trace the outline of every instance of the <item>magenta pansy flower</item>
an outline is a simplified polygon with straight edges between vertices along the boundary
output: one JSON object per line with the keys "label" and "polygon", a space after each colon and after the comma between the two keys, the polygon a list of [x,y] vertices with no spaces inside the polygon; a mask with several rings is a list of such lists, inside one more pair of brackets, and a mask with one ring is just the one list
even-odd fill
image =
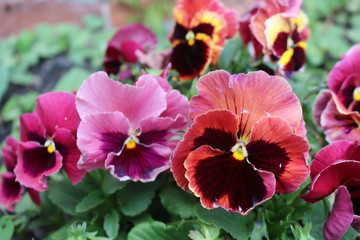
{"label": "magenta pansy flower", "polygon": [[107,168],[113,176],[121,180],[146,181],[153,181],[159,173],[169,168],[169,158],[178,141],[174,138],[179,135],[179,131],[187,129],[187,117],[189,106],[188,100],[177,91],[172,89],[165,78],[149,75],[144,75],[139,78],[135,86],[123,84],[112,80],[103,72],[96,72],[86,79],[78,91],[76,96],[77,100],[76,104],[81,120],[78,132],[78,146],[83,154],[78,166],[89,171],[96,168]]}
{"label": "magenta pansy flower", "polygon": [[304,12],[301,9],[302,0],[261,0],[256,2],[248,12],[243,15],[240,21],[240,35],[244,44],[248,45],[256,60],[264,53],[266,57],[277,63],[279,67],[279,73],[289,78],[293,72],[300,70],[304,66],[306,59],[306,42],[309,36],[308,19]]}
{"label": "magenta pansy flower", "polygon": [[[10,136],[5,139],[5,145],[2,151],[2,155],[7,172],[1,173],[0,182],[0,204],[4,206],[8,210],[12,212],[14,209],[14,205],[21,200],[21,197],[24,191],[23,187],[20,183],[16,181],[16,177],[13,171],[17,163],[17,151],[18,143],[16,139]],[[40,204],[40,198],[39,194],[36,190],[32,189],[27,189],[28,192],[33,202],[38,205]]]}
{"label": "magenta pansy flower", "polygon": [[321,91],[314,104],[313,116],[316,124],[324,129],[325,129],[326,140],[331,143],[338,140],[360,141],[360,71],[358,61],[360,57],[360,44],[357,44],[350,49],[333,68],[329,73],[328,82],[328,90]]}
{"label": "magenta pansy flower", "polygon": [[306,159],[309,146],[305,136],[305,131],[300,102],[285,79],[280,77],[272,77],[264,72],[232,75],[225,71],[220,70],[206,74],[200,78],[197,84],[199,95],[192,98],[190,106],[190,117],[195,121],[174,150],[171,169],[179,186],[199,197],[203,206],[207,208],[219,207],[245,215],[249,213],[254,207],[271,198],[274,193],[288,193],[296,190],[305,180],[309,173]]}
{"label": "magenta pansy flower", "polygon": [[157,39],[155,34],[149,29],[140,23],[134,24],[129,24],[119,29],[109,41],[107,47],[104,62],[103,60],[104,70],[109,74],[117,74],[120,80],[124,80],[132,77],[131,70],[131,65],[138,62],[138,55],[142,55],[150,52],[154,50],[157,43]]}
{"label": "magenta pansy flower", "polygon": [[75,184],[81,181],[86,172],[77,168],[77,163],[80,157],[80,152],[76,145],[76,134],[80,119],[75,107],[75,95],[70,93],[60,92],[50,92],[39,96],[37,100],[35,112],[25,114],[20,117],[20,142],[18,148],[18,163],[14,170],[16,176],[16,180],[26,187],[33,188],[38,191],[43,191],[47,189],[47,180],[49,175],[59,172],[62,168],[69,177],[72,183]]}
{"label": "magenta pansy flower", "polygon": [[360,232],[360,149],[358,142],[344,141],[337,141],[321,149],[316,155],[311,165],[311,183],[309,193],[302,196],[307,202],[314,203],[326,197],[332,193],[336,192],[334,204],[332,209],[324,225],[323,233],[326,240],[340,239],[346,231],[351,225],[356,231]]}

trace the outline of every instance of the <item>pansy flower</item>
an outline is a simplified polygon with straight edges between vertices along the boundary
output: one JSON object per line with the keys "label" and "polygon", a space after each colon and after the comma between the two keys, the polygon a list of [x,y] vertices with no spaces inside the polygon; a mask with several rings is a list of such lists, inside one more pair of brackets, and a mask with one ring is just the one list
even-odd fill
{"label": "pansy flower", "polygon": [[360,141],[360,70],[358,62],[360,55],[360,43],[351,48],[333,68],[330,72],[328,78],[328,90],[321,91],[315,102],[313,114],[314,116],[315,123],[325,129],[326,138],[328,142],[333,142],[339,140],[343,140]]}
{"label": "pansy flower", "polygon": [[233,37],[237,29],[237,15],[235,11],[228,10],[219,0],[200,0],[196,1],[188,0],[179,0],[174,7],[174,13],[176,24],[173,32],[170,37],[170,39],[173,49],[170,59],[173,68],[177,70],[180,76],[180,80],[187,80],[192,79],[202,74],[210,63],[216,63],[224,45],[225,39]]}
{"label": "pansy flower", "polygon": [[[10,136],[5,139],[5,145],[2,151],[2,155],[6,169],[7,171],[0,174],[0,205],[3,205],[8,210],[12,212],[14,209],[14,205],[21,200],[21,197],[24,191],[23,187],[20,183],[16,181],[16,177],[13,171],[17,163],[17,151],[18,143],[16,139]],[[34,189],[28,188],[27,190],[33,202],[38,205],[40,204],[40,197],[38,192]]]}
{"label": "pansy flower", "polygon": [[140,23],[134,24],[129,24],[119,29],[109,41],[107,47],[104,62],[103,60],[104,70],[109,74],[116,74],[120,80],[125,80],[133,77],[131,71],[132,65],[138,62],[138,58],[137,51],[141,56],[154,50],[157,43],[157,39],[155,34],[149,29]]}
{"label": "pansy flower", "polygon": [[240,34],[244,44],[248,45],[253,53],[255,59],[259,59],[262,51],[267,58],[278,63],[280,73],[290,79],[293,72],[299,70],[304,66],[306,59],[306,42],[309,36],[308,19],[304,12],[300,10],[302,2],[302,0],[260,0],[246,13],[242,17],[240,21]]}
{"label": "pansy flower", "polygon": [[306,159],[309,146],[305,136],[305,131],[300,102],[285,79],[280,77],[272,77],[264,72],[232,75],[222,70],[209,73],[199,78],[197,85],[199,95],[192,98],[190,105],[190,116],[194,122],[174,151],[171,169],[179,186],[199,197],[203,206],[207,208],[221,207],[229,211],[234,211],[245,215],[256,206],[272,197],[274,193],[288,193],[298,189],[308,176],[308,167],[306,163]]}
{"label": "pansy flower", "polygon": [[23,114],[20,118],[20,142],[18,148],[18,163],[14,170],[16,176],[16,180],[26,187],[33,188],[38,191],[42,191],[47,190],[47,184],[48,176],[63,169],[69,177],[72,183],[75,184],[81,181],[86,172],[77,168],[77,163],[80,157],[80,152],[76,145],[76,134],[80,119],[75,107],[75,95],[70,93],[60,92],[50,92],[39,96],[37,100],[35,112]]}
{"label": "pansy flower", "polygon": [[307,202],[314,203],[330,195],[331,193],[336,192],[333,207],[324,225],[323,233],[326,240],[340,239],[346,231],[351,226],[360,233],[360,147],[358,142],[344,141],[337,141],[327,146],[319,151],[312,162],[311,167],[311,183],[309,193],[302,196]]}
{"label": "pansy flower", "polygon": [[112,175],[120,180],[146,181],[153,181],[159,173],[169,168],[169,158],[178,141],[174,139],[179,135],[179,131],[188,128],[187,118],[189,106],[188,100],[176,90],[173,90],[165,78],[149,75],[144,75],[139,78],[135,86],[123,84],[112,80],[103,72],[97,72],[85,80],[77,93],[77,107],[81,120],[78,132],[78,145],[83,154],[78,166],[89,171],[96,168],[108,168]]}

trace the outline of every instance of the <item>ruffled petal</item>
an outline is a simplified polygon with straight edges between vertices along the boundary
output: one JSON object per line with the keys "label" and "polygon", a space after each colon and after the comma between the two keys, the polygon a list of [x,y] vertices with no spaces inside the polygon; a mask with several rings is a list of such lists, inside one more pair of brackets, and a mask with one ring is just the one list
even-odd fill
{"label": "ruffled petal", "polygon": [[36,108],[36,112],[39,117],[40,121],[45,128],[48,135],[53,135],[57,128],[68,128],[75,137],[80,120],[79,116],[76,110],[75,103],[75,95],[70,93],[62,92],[50,92],[40,95],[37,99]]}
{"label": "ruffled petal", "polygon": [[82,120],[79,126],[77,144],[80,150],[84,155],[78,163],[78,167],[81,169],[85,169],[88,171],[98,168],[104,168],[104,164],[108,154],[112,152],[118,153],[122,148],[125,141],[128,137],[130,126],[128,119],[120,112],[114,112],[110,113],[95,113]]}
{"label": "ruffled petal", "polygon": [[360,161],[350,160],[338,160],[328,167],[319,173],[313,180],[310,186],[310,192],[302,196],[302,198],[311,203],[317,202],[330,194],[338,188],[339,186],[344,185],[350,180],[360,180],[359,174],[360,170]]}
{"label": "ruffled petal", "polygon": [[129,120],[132,127],[136,128],[140,120],[153,116],[158,116],[167,108],[166,97],[165,99],[166,93],[155,80],[150,79],[141,87],[122,84],[114,81],[108,77],[106,73],[102,72],[97,72],[88,77],[81,86],[76,95],[76,106],[82,120],[88,115],[97,111],[100,112],[109,112],[118,111],[123,113]]}
{"label": "ruffled petal", "polygon": [[229,211],[238,212],[243,215],[247,214],[256,206],[267,200],[273,196],[275,189],[275,179],[273,174],[269,172],[258,170],[245,161],[239,161],[232,157],[230,153],[225,153],[221,150],[213,149],[209,146],[203,146],[190,153],[184,164],[187,170],[186,177],[189,182],[189,188],[195,195],[199,196],[203,206],[207,208],[221,207]]}
{"label": "ruffled petal", "polygon": [[177,146],[174,152],[172,160],[171,170],[178,185],[189,192],[188,181],[185,177],[186,170],[184,166],[184,162],[188,156],[190,152],[203,145],[208,145],[213,148],[219,149],[225,151],[229,151],[237,142],[237,135],[239,120],[237,116],[226,110],[218,110],[216,111],[210,111],[195,118],[194,123],[189,130],[185,133],[184,138]]}
{"label": "ruffled petal", "polygon": [[36,142],[30,142],[20,142],[18,149],[18,163],[15,168],[14,172],[16,176],[16,180],[20,182],[20,184],[25,186],[29,188],[33,188],[38,191],[42,191],[47,190],[47,176],[60,171],[62,164],[62,158],[61,154],[57,150],[50,154],[47,150],[47,147],[45,147]]}
{"label": "ruffled petal", "polygon": [[316,125],[321,126],[321,116],[323,113],[327,105],[332,98],[332,95],[330,91],[328,90],[322,90],[318,95],[313,106],[313,118]]}
{"label": "ruffled petal", "polygon": [[9,172],[4,172],[6,173],[1,173],[0,184],[0,204],[4,206],[10,211],[12,212],[14,210],[13,207],[14,204],[20,201],[22,193],[23,193],[23,189],[19,183],[15,181],[16,177],[13,173]]}
{"label": "ruffled petal", "polygon": [[28,113],[26,113],[20,116],[20,130],[19,128],[20,134],[20,140],[24,142],[29,141],[33,141],[41,143],[39,144],[44,144],[46,140],[45,135],[46,131],[44,126],[41,123],[39,118],[34,114]]}
{"label": "ruffled petal", "polygon": [[293,133],[288,123],[282,119],[277,117],[264,117],[253,126],[251,133],[250,142],[245,146],[249,155],[247,160],[250,162],[258,169],[274,173],[276,180],[276,193],[288,193],[297,190],[309,175],[309,168],[306,162],[307,153],[310,147],[306,139]]}
{"label": "ruffled petal", "polygon": [[17,163],[17,152],[18,142],[14,137],[10,136],[9,136],[5,138],[5,145],[2,150],[2,155],[4,163],[5,166],[8,171],[13,171],[14,168]]}
{"label": "ruffled petal", "polygon": [[154,181],[158,174],[168,169],[170,156],[172,152],[167,146],[157,144],[153,144],[149,146],[146,146],[140,143],[141,144],[136,144],[136,147],[132,149],[128,149],[124,147],[120,152],[116,153],[110,153],[105,163],[105,167],[110,170],[110,172],[113,176],[121,181],[125,181],[128,180],[145,182]]}
{"label": "ruffled petal", "polygon": [[341,159],[357,160],[360,161],[360,147],[357,142],[345,141],[339,141],[331,144],[321,149],[316,155],[311,164],[311,179],[314,179],[316,175],[338,160]]}
{"label": "ruffled petal", "polygon": [[340,239],[345,233],[350,226],[353,220],[354,214],[352,207],[352,204],[350,199],[350,195],[345,186],[340,186],[337,191],[333,207],[324,225],[323,232],[324,238],[327,240]]}
{"label": "ruffled petal", "polygon": [[227,71],[220,70],[206,74],[199,79],[197,86],[199,92],[198,96],[193,97],[190,102],[190,116],[192,119],[200,114],[210,110],[221,109],[226,109],[236,114],[240,117],[240,123],[241,135],[247,137],[256,121],[265,116],[276,116],[284,118],[290,125],[295,132],[297,128],[301,127],[302,115],[301,105],[296,95],[292,93],[292,89],[286,80],[280,77],[270,76],[262,71],[246,74],[230,75]]}
{"label": "ruffled petal", "polygon": [[58,128],[52,137],[56,148],[63,157],[63,168],[70,180],[74,184],[78,183],[82,180],[86,173],[86,171],[78,168],[77,164],[80,158],[80,152],[76,144],[76,140],[71,133],[69,129],[62,128]]}

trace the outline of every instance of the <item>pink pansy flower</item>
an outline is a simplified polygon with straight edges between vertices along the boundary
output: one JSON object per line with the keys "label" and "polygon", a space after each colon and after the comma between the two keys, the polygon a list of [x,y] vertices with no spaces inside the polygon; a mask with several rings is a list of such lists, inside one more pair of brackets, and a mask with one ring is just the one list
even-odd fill
{"label": "pink pansy flower", "polygon": [[76,104],[81,120],[78,132],[78,146],[83,154],[78,166],[89,171],[96,168],[108,168],[112,175],[120,180],[146,181],[153,181],[159,173],[169,168],[169,158],[178,141],[173,138],[179,135],[178,131],[187,129],[188,100],[177,91],[172,89],[165,78],[148,75],[144,75],[139,78],[135,86],[123,84],[112,80],[103,72],[96,72],[86,79],[78,91],[76,96],[77,100]]}
{"label": "pink pansy flower", "polygon": [[231,75],[225,71],[221,70],[209,73],[199,78],[197,85],[199,95],[192,98],[190,106],[190,117],[195,121],[175,149],[172,161],[171,169],[179,186],[199,197],[203,206],[207,208],[221,207],[229,211],[234,211],[244,215],[248,214],[254,207],[271,198],[274,193],[288,193],[296,190],[305,180],[309,173],[306,159],[309,146],[305,136],[305,131],[300,102],[285,79],[280,77],[272,77],[264,72],[255,72],[247,74]]}
{"label": "pink pansy flower", "polygon": [[339,140],[343,140],[360,141],[360,70],[358,61],[360,57],[360,43],[351,48],[333,68],[329,73],[328,82],[328,86],[329,90],[325,90],[321,91],[315,102],[313,114],[315,123],[325,129],[326,140],[330,143]]}
{"label": "pink pansy flower", "polygon": [[174,15],[176,23],[175,27],[170,37],[170,41],[173,47],[170,59],[173,68],[177,70],[180,76],[180,80],[186,80],[193,79],[203,73],[210,63],[216,63],[222,51],[226,38],[232,38],[236,33],[238,24],[237,15],[235,11],[227,9],[220,0],[199,0],[195,1],[189,0],[179,0],[174,7]]}
{"label": "pink pansy flower", "polygon": [[157,43],[157,39],[155,34],[149,29],[143,25],[139,23],[135,24],[129,24],[119,29],[111,39],[108,43],[103,63],[105,71],[109,74],[117,74],[120,80],[125,80],[133,77],[131,71],[131,65],[137,63],[139,54],[143,59],[144,57],[143,55],[152,51],[155,49]]}
{"label": "pink pansy flower", "polygon": [[298,71],[304,66],[306,59],[306,42],[309,35],[308,20],[306,15],[300,9],[303,0],[258,0],[248,12],[243,15],[240,21],[240,34],[244,44],[248,45],[256,60],[261,56],[261,51],[268,58],[278,63],[280,73],[289,78],[294,71]]}
{"label": "pink pansy flower", "polygon": [[[13,171],[17,163],[17,151],[18,143],[16,139],[10,136],[5,139],[5,145],[2,150],[2,154],[4,162],[7,172],[1,173],[0,182],[0,204],[4,206],[8,210],[12,212],[14,209],[14,205],[21,200],[21,197],[24,191],[24,189],[19,182],[16,181],[16,177]],[[27,188],[27,190],[31,198],[35,204],[40,205],[40,198],[39,194],[36,190]]]}
{"label": "pink pansy flower", "polygon": [[311,183],[309,193],[302,196],[307,202],[314,203],[326,197],[336,191],[335,199],[332,210],[329,215],[324,225],[323,232],[325,239],[329,240],[340,239],[346,231],[351,225],[356,231],[360,232],[360,147],[357,142],[345,141],[337,141],[327,146],[318,152],[311,164]]}
{"label": "pink pansy flower", "polygon": [[20,117],[20,142],[18,148],[18,163],[14,170],[16,176],[16,180],[26,187],[33,188],[38,191],[43,191],[47,189],[47,177],[52,174],[60,171],[60,169],[64,169],[73,184],[80,182],[84,176],[86,172],[77,168],[77,163],[80,157],[80,152],[76,145],[76,134],[80,119],[75,107],[75,95],[70,93],[60,92],[50,92],[42,95],[37,98],[36,108],[34,112],[25,114]]}

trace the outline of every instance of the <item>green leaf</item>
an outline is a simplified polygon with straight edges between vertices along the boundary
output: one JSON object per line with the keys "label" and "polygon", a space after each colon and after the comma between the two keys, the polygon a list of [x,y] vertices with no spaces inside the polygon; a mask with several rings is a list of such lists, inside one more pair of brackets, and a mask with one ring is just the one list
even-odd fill
{"label": "green leaf", "polygon": [[195,204],[198,202],[193,195],[190,194],[184,191],[178,187],[176,186],[169,186],[167,187],[161,191],[160,196],[161,201],[164,207],[172,214],[177,215],[183,218],[195,217],[194,208]]}
{"label": "green leaf", "polygon": [[71,92],[77,90],[85,79],[90,76],[91,73],[88,71],[78,67],[73,67],[60,78],[56,84],[54,88],[54,91],[60,91]]}
{"label": "green leaf", "polygon": [[120,218],[118,213],[114,210],[112,212],[108,213],[105,215],[103,227],[108,237],[114,238],[117,236],[119,229],[119,224]]}
{"label": "green leaf", "polygon": [[0,66],[0,82],[1,80],[0,89],[0,101],[8,88],[9,84],[9,73],[8,68],[7,68],[4,66]]}
{"label": "green leaf", "polygon": [[250,237],[251,233],[251,229],[254,218],[253,212],[246,216],[243,216],[238,213],[234,212],[228,212],[223,209],[219,208],[208,210],[204,208],[199,204],[195,206],[195,212],[198,217],[203,221],[208,224],[212,224],[220,228],[222,228],[229,233],[238,240],[246,240]]}
{"label": "green leaf", "polygon": [[251,240],[265,239],[269,239],[268,233],[267,230],[266,222],[262,221],[259,221],[254,224],[250,239]]}
{"label": "green leaf", "polygon": [[118,192],[118,196],[119,200],[120,208],[124,215],[129,216],[135,216],[146,210],[151,203],[152,199],[155,194],[156,182],[146,183],[134,182],[130,183],[123,189]]}
{"label": "green leaf", "polygon": [[75,210],[75,208],[79,202],[83,199],[86,194],[84,191],[72,185],[68,179],[64,179],[61,181],[56,181],[52,179],[50,179],[49,184],[48,196],[51,201],[66,213],[70,214],[71,215],[76,215],[77,213]]}
{"label": "green leaf", "polygon": [[30,215],[34,215],[38,213],[39,212],[39,208],[31,199],[28,193],[25,193],[22,197],[19,203],[17,203],[15,207],[15,211],[17,214],[21,214],[25,213]]}
{"label": "green leaf", "polygon": [[80,201],[76,206],[75,211],[79,213],[88,211],[89,210],[94,208],[100,204],[104,201],[104,197],[102,191],[100,190],[95,191],[91,192]]}
{"label": "green leaf", "polygon": [[112,194],[118,190],[120,190],[127,186],[127,183],[128,185],[129,181],[120,181],[107,172],[107,173],[104,177],[102,183],[102,190],[107,194]]}
{"label": "green leaf", "polygon": [[8,100],[4,106],[1,113],[2,117],[5,121],[13,121],[17,119],[22,114],[27,112],[31,112],[34,108],[36,100],[38,93],[34,92],[28,92],[27,94],[19,95],[20,94],[15,94],[9,99]]}
{"label": "green leaf", "polygon": [[84,17],[83,20],[85,27],[92,30],[96,30],[100,28],[104,25],[104,21],[103,18],[100,17],[95,15],[88,15]]}
{"label": "green leaf", "polygon": [[5,216],[4,216],[0,218],[0,239],[5,240],[9,240],[11,239],[14,232],[14,225],[12,221],[9,217]]}
{"label": "green leaf", "polygon": [[149,222],[141,223],[132,228],[128,235],[128,240],[167,240],[171,239],[182,240],[189,240],[188,235],[189,231],[186,228],[182,227],[167,226],[163,223],[161,222],[155,221],[153,222]]}
{"label": "green leaf", "polygon": [[309,222],[303,227],[302,227],[299,225],[294,225],[296,226],[291,225],[291,230],[295,238],[295,240],[314,240],[316,239],[312,237],[310,233],[311,233],[311,230],[312,226],[311,222]]}

